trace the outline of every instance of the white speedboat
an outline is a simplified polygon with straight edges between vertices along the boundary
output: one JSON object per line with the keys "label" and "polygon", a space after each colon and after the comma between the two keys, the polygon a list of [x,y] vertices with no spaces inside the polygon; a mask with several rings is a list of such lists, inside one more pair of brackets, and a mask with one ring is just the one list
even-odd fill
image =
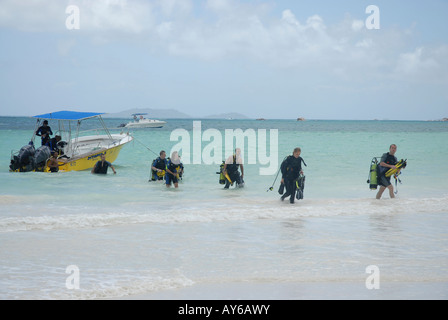
{"label": "white speedboat", "polygon": [[150,119],[145,118],[146,113],[137,113],[132,115],[134,120],[130,122],[125,125],[126,128],[162,128],[166,123],[165,121]]}

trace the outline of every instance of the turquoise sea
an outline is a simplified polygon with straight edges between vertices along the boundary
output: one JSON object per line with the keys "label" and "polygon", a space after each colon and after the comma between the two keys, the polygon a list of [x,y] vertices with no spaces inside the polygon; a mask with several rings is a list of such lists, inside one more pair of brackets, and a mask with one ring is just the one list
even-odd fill
{"label": "turquoise sea", "polygon": [[[9,166],[12,150],[17,151],[29,141],[35,125],[35,119],[23,117],[0,117],[0,299],[103,299],[175,292],[187,288],[243,283],[249,285],[268,284],[276,290],[247,293],[261,299],[334,298],[357,298],[352,289],[365,298],[422,299],[448,299],[448,122],[411,121],[249,120],[169,119],[165,127],[158,129],[136,129],[131,132],[135,140],[124,147],[114,164],[117,175],[95,176],[88,171],[60,173],[10,173]],[[201,132],[221,133],[224,151],[226,130],[255,131],[257,146],[245,139],[244,152],[245,188],[225,190],[218,182],[219,164],[193,163],[199,152],[204,156],[211,141],[201,138],[201,149],[193,148],[193,121],[200,121]],[[177,128],[191,135],[191,155],[181,153],[185,165],[185,174],[177,189],[168,189],[161,183],[148,181],[150,164],[162,148],[168,152],[180,141],[171,141],[170,137]],[[375,200],[375,191],[370,191],[367,182],[371,159],[387,152],[391,143],[398,145],[397,158],[409,161],[400,178],[396,199],[391,200],[386,192],[381,200]],[[304,199],[292,205],[278,200],[279,177],[271,190],[280,162],[296,147],[301,147],[306,179]],[[263,128],[267,134],[278,131],[278,140],[267,140],[265,156],[277,161],[273,173],[261,175],[259,169],[267,166],[257,154],[256,163],[248,163],[250,156],[261,149]],[[381,289],[366,289],[367,267],[374,265],[380,272]],[[313,295],[284,288],[304,283],[315,285]],[[68,283],[74,265],[79,274],[79,288],[71,288]],[[331,297],[321,286],[350,284],[350,290],[336,289]],[[114,130],[128,119],[105,119],[106,126]],[[236,292],[229,299],[242,297]],[[49,122],[54,131],[57,124]]]}

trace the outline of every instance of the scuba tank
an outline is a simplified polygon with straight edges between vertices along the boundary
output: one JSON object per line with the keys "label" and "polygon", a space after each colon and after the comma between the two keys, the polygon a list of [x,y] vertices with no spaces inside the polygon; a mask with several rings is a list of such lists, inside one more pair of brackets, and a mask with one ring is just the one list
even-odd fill
{"label": "scuba tank", "polygon": [[376,157],[374,157],[371,162],[369,174],[369,177],[367,181],[371,190],[376,190],[378,185],[378,171],[377,173],[378,165],[378,161]]}
{"label": "scuba tank", "polygon": [[219,184],[224,184],[226,183],[226,179],[223,173],[224,165],[225,165],[225,161],[224,160],[220,166],[219,172],[217,172],[215,173],[220,175],[219,178]]}

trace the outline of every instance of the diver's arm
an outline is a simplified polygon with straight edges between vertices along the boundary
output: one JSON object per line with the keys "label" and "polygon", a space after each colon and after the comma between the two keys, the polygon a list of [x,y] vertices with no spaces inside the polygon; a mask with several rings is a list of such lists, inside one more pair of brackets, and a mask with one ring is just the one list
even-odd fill
{"label": "diver's arm", "polygon": [[393,169],[396,169],[396,166],[395,165],[391,165],[384,162],[380,162],[380,166]]}

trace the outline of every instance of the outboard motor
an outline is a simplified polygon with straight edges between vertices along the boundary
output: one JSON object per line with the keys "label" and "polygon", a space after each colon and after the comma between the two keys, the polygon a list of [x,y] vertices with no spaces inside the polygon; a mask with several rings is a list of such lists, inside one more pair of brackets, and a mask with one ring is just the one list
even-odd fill
{"label": "outboard motor", "polygon": [[32,171],[34,167],[34,160],[35,150],[34,146],[32,142],[28,143],[30,144],[24,146],[19,150],[18,154],[14,156],[11,160],[10,169],[11,171],[15,171],[18,170],[22,172],[23,171],[27,172],[28,171]]}
{"label": "outboard motor", "polygon": [[34,166],[37,172],[38,171],[43,171],[45,168],[46,163],[48,159],[49,159],[51,155],[51,151],[49,147],[47,146],[41,146],[35,151],[34,158]]}

